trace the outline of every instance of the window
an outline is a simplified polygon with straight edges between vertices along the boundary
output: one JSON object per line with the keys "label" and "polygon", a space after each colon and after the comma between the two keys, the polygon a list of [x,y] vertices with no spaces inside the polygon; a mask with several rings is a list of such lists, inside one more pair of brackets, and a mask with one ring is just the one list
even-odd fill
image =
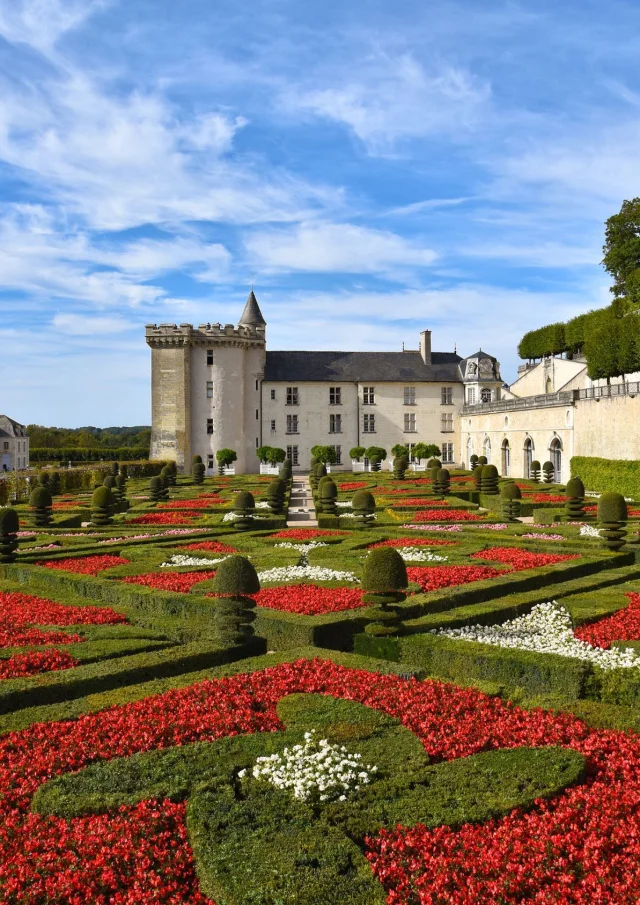
{"label": "window", "polygon": [[207,381],[206,386],[206,394],[207,398],[213,398],[213,381]]}
{"label": "window", "polygon": [[287,387],[286,394],[286,405],[299,405],[299,398],[298,387]]}
{"label": "window", "polygon": [[270,428],[271,432],[276,432],[276,420],[274,419],[273,418],[270,422]]}
{"label": "window", "polygon": [[256,436],[255,441],[256,450],[259,446],[259,440]]}
{"label": "window", "polygon": [[6,440],[3,444],[4,451],[9,449],[9,442],[7,441]]}
{"label": "window", "polygon": [[255,388],[257,392],[259,388],[259,383],[257,379],[255,382]]}
{"label": "window", "polygon": [[363,404],[375,404],[375,387],[371,386],[364,386],[363,389]]}
{"label": "window", "polygon": [[453,443],[442,443],[442,462],[445,463],[452,464],[454,461],[454,447]]}
{"label": "window", "polygon": [[487,403],[491,402],[492,394],[491,389],[487,388],[482,388],[480,397],[482,403]]}
{"label": "window", "polygon": [[210,350],[207,350],[207,364],[208,366],[213,365],[213,356],[214,354],[212,349],[208,349]]}
{"label": "window", "polygon": [[416,415],[413,413],[409,414],[404,414],[404,432],[416,432]]}
{"label": "window", "polygon": [[332,405],[341,405],[341,387],[329,387],[329,403]]}
{"label": "window", "polygon": [[259,411],[257,408],[255,411],[255,416],[256,420],[259,420]]}
{"label": "window", "polygon": [[276,393],[275,389],[271,389],[270,392],[270,396],[271,400],[275,400],[276,398]]}
{"label": "window", "polygon": [[441,387],[441,405],[449,405],[453,404],[453,387]]}
{"label": "window", "polygon": [[336,465],[342,465],[341,456],[341,446],[339,445],[334,445],[330,447],[330,448],[334,450],[336,457]]}
{"label": "window", "polygon": [[447,413],[441,415],[441,432],[453,432],[454,428],[453,419],[453,413]]}
{"label": "window", "polygon": [[287,459],[289,459],[294,467],[298,465],[298,446],[296,445],[294,446],[287,446],[286,451]]}
{"label": "window", "polygon": [[212,434],[214,433],[213,423],[213,419],[207,419],[207,434],[211,435]]}
{"label": "window", "polygon": [[298,433],[298,415],[286,415],[286,433],[289,434]]}
{"label": "window", "polygon": [[341,433],[341,415],[337,415],[331,414],[329,417],[329,433]]}
{"label": "window", "polygon": [[371,415],[365,414],[364,417],[363,433],[375,433],[375,415]]}
{"label": "window", "polygon": [[415,387],[404,387],[404,405],[416,405],[415,396]]}
{"label": "window", "polygon": [[214,455],[210,453],[207,457],[207,466],[210,470],[214,468]]}
{"label": "window", "polygon": [[467,390],[467,403],[470,405],[474,405],[476,401],[476,391],[475,387],[469,387]]}

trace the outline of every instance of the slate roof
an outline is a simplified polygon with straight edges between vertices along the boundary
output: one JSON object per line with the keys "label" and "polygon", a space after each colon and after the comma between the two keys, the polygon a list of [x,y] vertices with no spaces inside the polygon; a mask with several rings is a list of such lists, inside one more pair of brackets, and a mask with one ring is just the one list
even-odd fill
{"label": "slate roof", "polygon": [[238,324],[257,326],[265,326],[266,322],[262,314],[253,290],[251,290],[248,297],[244,310]]}
{"label": "slate roof", "polygon": [[27,435],[25,426],[20,424],[7,416],[4,415],[0,415],[0,436],[19,437],[26,437]]}
{"label": "slate roof", "polygon": [[267,351],[264,381],[290,381],[295,382],[318,381],[371,382],[461,382],[462,376],[459,367],[462,358],[454,352],[433,352],[431,365],[425,365],[419,352],[355,352],[333,351]]}
{"label": "slate roof", "polygon": [[496,358],[481,350],[478,351],[478,352],[465,358],[464,361],[471,359],[488,359],[494,362],[498,361]]}

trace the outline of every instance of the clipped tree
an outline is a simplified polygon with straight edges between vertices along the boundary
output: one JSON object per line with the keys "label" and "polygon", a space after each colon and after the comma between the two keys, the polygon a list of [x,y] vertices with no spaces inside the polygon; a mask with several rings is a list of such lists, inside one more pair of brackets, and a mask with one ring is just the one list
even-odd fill
{"label": "clipped tree", "polygon": [[231,466],[237,459],[237,453],[233,450],[228,448],[224,448],[216,452],[216,459],[218,466],[218,474],[222,476],[224,473],[225,468]]}
{"label": "clipped tree", "polygon": [[45,471],[41,471],[38,475],[38,481],[40,485],[48,488],[50,483],[50,474]]}
{"label": "clipped tree", "polygon": [[120,465],[120,474],[126,482],[128,479],[128,465],[125,463]]}
{"label": "clipped tree", "polygon": [[430,458],[427,463],[426,468],[429,470],[436,468],[440,469],[442,467],[442,463],[439,459],[435,458]]}
{"label": "clipped tree", "polygon": [[396,606],[406,598],[408,583],[407,569],[404,560],[397,550],[391,547],[380,547],[371,550],[365,560],[362,577],[363,602],[372,605],[363,614],[372,621],[364,628],[367,634],[378,636],[387,636],[397,634],[401,618],[401,613]]}
{"label": "clipped tree", "polygon": [[423,442],[418,442],[412,446],[412,454],[419,462],[423,460],[435,457],[440,457],[441,451],[437,445],[433,444],[426,444]]}
{"label": "clipped tree", "polygon": [[472,454],[470,457],[469,466],[470,464],[470,470],[473,471],[478,464],[478,458],[479,458],[476,454]]}
{"label": "clipped tree", "polygon": [[515,521],[520,517],[522,492],[515,482],[509,482],[502,485],[500,492],[502,517],[507,521]]}
{"label": "clipped tree", "polygon": [[365,456],[369,461],[372,471],[380,471],[382,461],[386,460],[387,456],[387,452],[384,448],[376,446],[370,446],[365,451]]}
{"label": "clipped tree", "polygon": [[260,584],[255,567],[246,557],[237,554],[228,557],[218,564],[213,584],[213,592],[216,598],[214,606],[214,624],[218,638],[225,645],[241,644],[250,640],[254,634],[253,623],[256,617],[256,604],[253,596],[259,592]]}
{"label": "clipped tree", "polygon": [[472,472],[472,476],[476,486],[476,490],[479,491],[481,490],[482,475],[483,465],[479,464],[474,467]]}
{"label": "clipped tree", "polygon": [[161,469],[159,477],[162,480],[165,493],[164,499],[169,499],[170,476],[170,470],[169,465],[166,465]]}
{"label": "clipped tree", "polygon": [[201,485],[204,483],[206,470],[205,466],[200,456],[195,456],[192,465],[192,482],[196,485]]}
{"label": "clipped tree", "polygon": [[625,527],[627,520],[627,506],[623,495],[613,492],[600,495],[597,512],[599,522],[602,527],[600,534],[606,547],[612,551],[616,551],[624,546],[627,533]]}
{"label": "clipped tree", "polygon": [[110,525],[113,521],[112,517],[115,501],[111,490],[109,486],[104,485],[95,489],[92,496],[91,507],[91,522],[94,526],[99,527]]}
{"label": "clipped tree", "polygon": [[434,488],[436,493],[443,496],[450,492],[450,473],[448,469],[444,468],[439,468],[437,472],[434,484]]}
{"label": "clipped tree", "polygon": [[242,491],[234,495],[233,510],[236,517],[234,521],[234,527],[239,530],[247,530],[253,526],[255,510],[255,500],[252,494],[247,491]]}
{"label": "clipped tree", "polygon": [[285,459],[282,463],[279,475],[280,479],[287,483],[291,482],[292,478],[292,467],[291,460],[285,457]]}
{"label": "clipped tree", "polygon": [[270,482],[266,490],[265,497],[270,509],[274,514],[278,514],[282,512],[286,491],[286,484],[284,480],[278,478]]}
{"label": "clipped tree", "polygon": [[396,444],[391,448],[391,452],[394,458],[394,460],[399,457],[408,457],[409,453],[408,446],[407,444]]}
{"label": "clipped tree", "polygon": [[354,515],[354,521],[356,525],[364,525],[372,521],[375,517],[376,504],[374,496],[368,490],[357,490],[352,499],[352,511]]}
{"label": "clipped tree", "polygon": [[123,512],[128,511],[130,504],[126,497],[126,480],[124,476],[118,473],[115,480],[115,486],[112,491],[116,499],[118,511]]}
{"label": "clipped tree", "polygon": [[171,461],[166,465],[167,473],[167,481],[169,486],[172,487],[177,485],[177,466],[175,461]]}
{"label": "clipped tree", "polygon": [[311,448],[312,457],[316,458],[318,463],[322,463],[324,465],[334,465],[337,461],[337,457],[335,449],[331,446],[327,445],[316,445]]}
{"label": "clipped tree", "polygon": [[151,501],[156,504],[167,498],[166,497],[167,490],[166,492],[162,478],[159,476],[155,476],[150,479],[149,488],[149,493]]}
{"label": "clipped tree", "polygon": [[541,475],[541,463],[537,460],[533,460],[530,465],[530,473],[529,478],[535,483],[539,483]]}
{"label": "clipped tree", "polygon": [[547,460],[542,466],[542,470],[544,477],[544,483],[549,484],[554,483],[555,477],[555,469],[553,463]]}
{"label": "clipped tree", "polygon": [[489,495],[497,495],[499,492],[498,482],[499,476],[497,468],[493,465],[487,464],[482,467],[481,482],[481,493]]}
{"label": "clipped tree", "polygon": [[575,476],[568,481],[565,491],[566,498],[565,507],[565,512],[568,520],[573,521],[580,521],[584,519],[586,515],[584,506],[585,498],[585,490],[584,485],[580,478]]}
{"label": "clipped tree", "polygon": [[349,454],[352,461],[359,461],[365,454],[365,448],[361,446],[356,446],[351,449]]}
{"label": "clipped tree", "polygon": [[324,514],[336,516],[337,512],[336,499],[337,501],[338,491],[335,482],[328,476],[327,480],[323,482],[319,489],[321,511]]}
{"label": "clipped tree", "polygon": [[287,461],[286,452],[284,449],[276,447],[268,447],[267,458],[267,463],[275,467]]}
{"label": "clipped tree", "polygon": [[119,462],[115,461],[111,463],[110,472],[113,477],[117,476],[119,472]]}
{"label": "clipped tree", "polygon": [[614,281],[611,291],[615,299],[622,300],[627,306],[640,306],[640,198],[637,197],[623,202],[619,213],[611,216],[606,220],[603,265]]}
{"label": "clipped tree", "polygon": [[49,527],[52,523],[52,498],[50,492],[47,487],[41,484],[34,489],[30,495],[29,502],[32,518],[32,522],[35,527]]}
{"label": "clipped tree", "polygon": [[50,478],[49,489],[52,495],[52,496],[59,495],[61,490],[61,477],[58,471],[53,471]]}
{"label": "clipped tree", "polygon": [[256,448],[256,455],[260,462],[264,464],[268,463],[268,456],[272,448],[268,445],[264,445]]}
{"label": "clipped tree", "polygon": [[486,456],[482,455],[478,457],[478,465],[483,466],[487,464],[488,464],[488,460]]}
{"label": "clipped tree", "polygon": [[17,512],[12,508],[2,508],[0,511],[0,564],[7,564],[16,561],[19,542],[18,538],[19,526],[19,518]]}
{"label": "clipped tree", "polygon": [[405,456],[399,456],[394,459],[393,465],[394,469],[394,476],[396,480],[404,480],[407,468],[408,468],[409,462],[408,458]]}

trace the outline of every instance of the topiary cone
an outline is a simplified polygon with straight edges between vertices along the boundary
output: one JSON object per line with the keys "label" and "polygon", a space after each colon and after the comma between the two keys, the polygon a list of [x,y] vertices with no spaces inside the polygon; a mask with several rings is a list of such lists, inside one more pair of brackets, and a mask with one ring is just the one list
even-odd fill
{"label": "topiary cone", "polygon": [[515,521],[520,515],[522,493],[520,489],[514,482],[508,482],[502,486],[500,491],[502,515],[506,521]]}
{"label": "topiary cone", "polygon": [[338,492],[335,482],[330,478],[326,481],[325,481],[319,489],[321,510],[324,514],[333,515],[337,515],[337,508],[336,503]]}
{"label": "topiary cone", "polygon": [[482,472],[483,467],[480,463],[474,467],[472,472],[472,476],[476,485],[476,489],[479,491],[481,490],[481,486]]}
{"label": "topiary cone", "polygon": [[49,527],[52,523],[52,499],[49,490],[44,486],[40,485],[33,490],[30,496],[29,504],[32,514],[33,525],[37,527]]}
{"label": "topiary cone", "polygon": [[397,480],[404,480],[406,471],[409,465],[409,459],[405,456],[400,456],[395,458],[393,463],[394,473],[394,478]]}
{"label": "topiary cone", "polygon": [[112,516],[114,505],[114,500],[113,495],[109,486],[104,485],[95,489],[92,496],[91,509],[91,520],[92,524],[98,527],[109,525],[113,521]]}
{"label": "topiary cone", "polygon": [[625,545],[625,538],[627,534],[625,527],[627,519],[627,508],[625,498],[620,494],[611,492],[602,494],[598,501],[598,520],[602,527],[600,534],[608,550],[616,551]]}
{"label": "topiary cone", "polygon": [[585,491],[584,485],[580,478],[576,476],[570,479],[566,486],[565,494],[566,496],[565,511],[567,518],[571,521],[578,521],[583,520],[586,516],[584,507]]}
{"label": "topiary cone", "polygon": [[448,469],[444,468],[440,468],[437,473],[435,485],[437,493],[443,496],[450,492],[450,473]]}
{"label": "topiary cone", "polygon": [[192,479],[194,484],[199,485],[204,484],[205,473],[206,471],[205,466],[202,462],[201,457],[198,456],[199,461],[193,463],[192,468]]}
{"label": "topiary cone", "polygon": [[374,519],[376,506],[375,498],[368,490],[357,490],[352,499],[352,511],[355,517],[354,522],[357,526],[366,524]]}
{"label": "topiary cone", "polygon": [[213,592],[217,597],[214,610],[214,622],[219,639],[225,644],[239,644],[250,639],[255,634],[251,624],[256,618],[256,606],[254,596],[261,588],[255,568],[247,558],[240,555],[232,555],[218,565],[213,585]]}
{"label": "topiary cone", "polygon": [[540,481],[541,465],[538,460],[533,460],[530,465],[530,478],[533,482],[537,483]]}
{"label": "topiary cone", "polygon": [[266,492],[266,501],[268,504],[271,511],[276,514],[280,513],[283,508],[283,503],[286,492],[286,482],[279,478],[272,481],[268,486]]}
{"label": "topiary cone", "polygon": [[164,487],[162,479],[158,476],[155,476],[150,479],[149,489],[152,502],[157,503],[164,499]]}
{"label": "topiary cone", "polygon": [[370,551],[365,561],[362,578],[363,602],[373,604],[372,608],[365,610],[364,615],[373,621],[364,628],[367,634],[382,636],[397,634],[401,616],[400,610],[392,606],[405,600],[408,581],[406,565],[402,557],[395,548],[381,546]]}
{"label": "topiary cone", "polygon": [[499,476],[496,466],[489,464],[482,466],[481,481],[481,493],[489,495],[497,495],[499,492],[498,482]]}
{"label": "topiary cone", "polygon": [[242,491],[235,495],[233,507],[233,510],[236,515],[234,522],[234,527],[239,530],[246,530],[253,526],[253,515],[255,511],[255,501],[253,496],[250,492]]}
{"label": "topiary cone", "polygon": [[554,482],[555,474],[555,469],[553,463],[548,461],[543,464],[542,469],[544,476],[544,483],[550,484]]}
{"label": "topiary cone", "polygon": [[17,557],[18,544],[19,518],[17,512],[11,508],[4,508],[0,510],[0,563],[10,563],[15,561]]}

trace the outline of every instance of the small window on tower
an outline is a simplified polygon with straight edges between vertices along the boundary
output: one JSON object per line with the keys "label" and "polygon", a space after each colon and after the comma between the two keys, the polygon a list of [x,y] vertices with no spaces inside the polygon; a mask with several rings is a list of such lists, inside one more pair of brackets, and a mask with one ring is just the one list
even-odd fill
{"label": "small window on tower", "polygon": [[213,381],[207,381],[206,388],[206,392],[207,398],[213,398]]}
{"label": "small window on tower", "polygon": [[214,433],[213,423],[213,419],[207,419],[207,434],[211,435],[212,434]]}
{"label": "small window on tower", "polygon": [[270,392],[270,398],[271,400],[275,400],[276,398],[276,393],[275,389],[271,389]]}
{"label": "small window on tower", "polygon": [[207,350],[207,365],[213,365],[213,351],[214,350],[211,349]]}
{"label": "small window on tower", "polygon": [[207,466],[210,470],[214,468],[214,458],[213,454],[209,454],[207,457]]}

